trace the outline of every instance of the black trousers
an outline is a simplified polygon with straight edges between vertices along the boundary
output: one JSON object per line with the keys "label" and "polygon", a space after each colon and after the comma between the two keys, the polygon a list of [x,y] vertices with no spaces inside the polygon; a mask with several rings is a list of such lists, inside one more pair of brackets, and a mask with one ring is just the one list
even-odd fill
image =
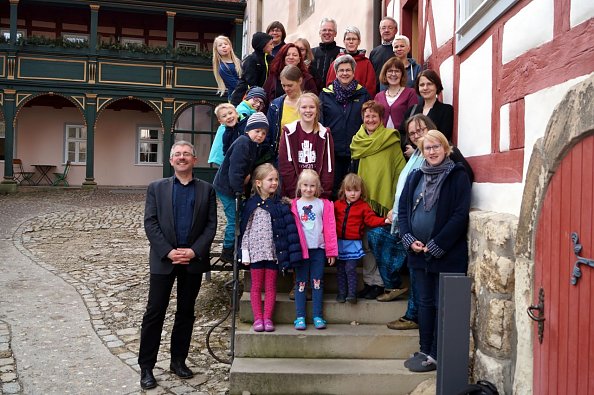
{"label": "black trousers", "polygon": [[188,354],[195,317],[194,311],[195,303],[202,282],[202,274],[187,273],[187,265],[175,265],[174,270],[169,275],[151,274],[148,301],[146,311],[143,317],[138,362],[141,368],[153,369],[156,363],[161,339],[161,334],[173,284],[177,278],[177,305],[171,339],[171,360],[185,360]]}

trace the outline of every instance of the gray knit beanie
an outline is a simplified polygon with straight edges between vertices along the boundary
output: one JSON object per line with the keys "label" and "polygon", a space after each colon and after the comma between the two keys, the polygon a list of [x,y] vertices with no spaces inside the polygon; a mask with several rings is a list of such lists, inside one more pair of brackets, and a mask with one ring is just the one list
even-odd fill
{"label": "gray knit beanie", "polygon": [[245,129],[245,133],[249,132],[251,130],[258,129],[262,128],[267,130],[268,132],[269,126],[268,121],[266,117],[263,113],[259,112],[256,112],[249,117],[247,121]]}

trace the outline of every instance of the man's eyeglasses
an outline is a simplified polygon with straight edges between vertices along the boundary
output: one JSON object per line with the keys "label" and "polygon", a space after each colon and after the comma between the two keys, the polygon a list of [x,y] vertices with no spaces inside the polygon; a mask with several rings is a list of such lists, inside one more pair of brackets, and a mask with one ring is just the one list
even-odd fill
{"label": "man's eyeglasses", "polygon": [[173,154],[173,158],[174,157],[178,158],[184,156],[182,157],[187,158],[194,157],[193,153],[189,152],[177,152]]}

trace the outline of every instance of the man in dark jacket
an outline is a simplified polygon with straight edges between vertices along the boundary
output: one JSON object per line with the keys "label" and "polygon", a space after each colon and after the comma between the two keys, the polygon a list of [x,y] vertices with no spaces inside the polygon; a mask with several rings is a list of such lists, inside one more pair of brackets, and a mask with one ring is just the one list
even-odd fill
{"label": "man in dark jacket", "polygon": [[237,106],[243,99],[243,97],[250,87],[256,86],[263,87],[267,77],[269,65],[273,59],[270,54],[273,48],[273,37],[263,32],[256,32],[252,38],[252,45],[254,52],[245,58],[242,64],[242,75],[230,99],[231,104]]}
{"label": "man in dark jacket", "polygon": [[[321,41],[318,47],[313,48],[312,51],[314,56],[313,65],[314,65],[313,69],[318,71],[319,75],[315,76],[316,81],[320,81],[323,85],[327,78],[328,71],[331,64],[338,55],[342,47],[338,46],[335,41],[335,38],[337,34],[337,25],[335,20],[328,18],[323,18],[320,24],[320,28],[319,32]],[[324,87],[322,86],[318,87],[319,91]]]}
{"label": "man in dark jacket", "polygon": [[395,19],[390,17],[384,17],[380,22],[379,29],[382,41],[382,43],[371,51],[369,58],[374,68],[376,76],[377,91],[379,92],[379,76],[382,68],[386,61],[394,56],[392,44],[394,38],[398,32],[398,25]]}

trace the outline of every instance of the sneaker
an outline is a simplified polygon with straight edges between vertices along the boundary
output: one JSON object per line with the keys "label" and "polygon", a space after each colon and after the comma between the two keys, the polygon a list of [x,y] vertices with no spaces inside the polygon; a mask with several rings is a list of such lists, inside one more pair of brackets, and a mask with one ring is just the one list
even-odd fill
{"label": "sneaker", "polygon": [[264,326],[264,330],[267,332],[274,332],[275,330],[275,326],[272,320],[268,319],[265,319],[263,324]]}
{"label": "sneaker", "polygon": [[400,289],[397,289],[385,290],[385,292],[377,297],[376,300],[383,302],[387,302],[395,300],[400,296],[407,292],[409,288],[404,288]]}
{"label": "sneaker", "polygon": [[351,304],[357,304],[357,297],[355,296],[347,296],[346,298],[346,302],[350,303]]}
{"label": "sneaker", "polygon": [[253,326],[253,330],[256,332],[262,332],[265,330],[264,323],[262,319],[257,319],[256,321],[255,319]]}
{"label": "sneaker", "polygon": [[219,258],[221,262],[228,263],[233,263],[234,257],[234,249],[232,248],[223,248],[221,254]]}
{"label": "sneaker", "polygon": [[305,317],[297,317],[297,318],[294,322],[294,326],[296,330],[306,330],[306,328]]}
{"label": "sneaker", "polygon": [[371,289],[373,287],[367,284],[364,284],[364,286],[362,290],[357,293],[357,297],[361,298],[365,298],[366,295]]}
{"label": "sneaker", "polygon": [[314,326],[317,329],[325,329],[326,327],[326,322],[323,318],[319,317],[315,317],[313,318]]}
{"label": "sneaker", "polygon": [[345,303],[346,301],[346,299],[345,295],[338,294],[336,298],[336,301],[339,303]]}
{"label": "sneaker", "polygon": [[415,358],[408,364],[407,368],[412,372],[428,372],[433,371],[437,369],[437,363],[435,359],[430,356],[423,359],[419,358]]}
{"label": "sneaker", "polygon": [[373,288],[365,295],[365,299],[371,300],[375,299],[379,296],[384,292],[384,288],[380,286],[376,285],[371,287]]}
{"label": "sneaker", "polygon": [[405,316],[403,316],[396,320],[391,322],[387,323],[387,327],[390,329],[397,330],[406,330],[417,329],[419,328],[418,324],[414,321],[409,319]]}

